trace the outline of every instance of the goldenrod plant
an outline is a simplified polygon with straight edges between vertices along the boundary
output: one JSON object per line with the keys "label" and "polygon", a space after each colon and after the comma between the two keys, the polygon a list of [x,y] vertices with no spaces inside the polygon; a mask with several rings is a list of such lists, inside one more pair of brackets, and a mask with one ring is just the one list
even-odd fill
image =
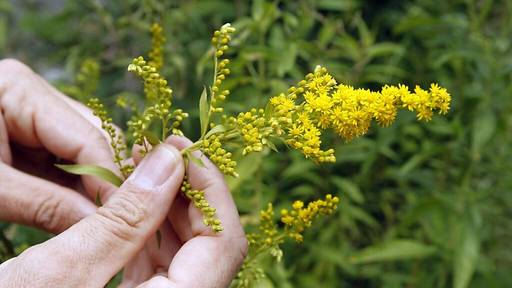
{"label": "goldenrod plant", "polygon": [[99,63],[95,60],[91,58],[86,58],[81,64],[80,69],[76,75],[74,81],[74,85],[63,86],[61,89],[64,93],[80,101],[85,102],[95,93],[98,88],[99,79],[100,73],[100,68]]}
{"label": "goldenrod plant", "polygon": [[303,234],[307,228],[311,227],[313,221],[320,216],[328,216],[335,212],[339,201],[339,197],[328,194],[324,199],[320,199],[309,203],[305,206],[303,202],[299,200],[294,202],[291,209],[282,209],[280,212],[281,216],[280,221],[284,225],[284,229],[280,229],[275,222],[273,205],[269,202],[267,209],[260,211],[260,217],[258,229],[255,233],[248,234],[248,238],[250,247],[248,256],[247,256],[241,269],[231,286],[241,288],[251,287],[266,275],[265,274],[259,264],[259,259],[266,255],[269,255],[275,258],[277,262],[281,261],[283,253],[279,246],[288,238],[300,243],[303,241]]}
{"label": "goldenrod plant", "polygon": [[[375,91],[338,83],[325,67],[318,66],[295,85],[284,92],[270,98],[264,107],[258,107],[233,115],[228,115],[223,108],[230,91],[222,84],[231,72],[227,55],[235,28],[226,23],[214,33],[211,41],[214,66],[213,79],[209,86],[204,88],[199,100],[200,136],[192,145],[181,151],[187,165],[192,162],[202,166],[202,160],[193,156],[192,152],[200,150],[227,176],[238,177],[237,166],[231,144],[237,144],[243,155],[268,150],[277,150],[284,145],[299,152],[317,164],[336,161],[335,150],[322,142],[323,134],[329,129],[348,142],[369,132],[373,119],[382,127],[389,126],[396,119],[398,110],[403,109],[416,112],[418,120],[430,121],[435,113],[446,114],[450,108],[451,97],[445,88],[433,83],[427,90],[417,86],[411,91],[406,85],[386,85]],[[164,43],[163,28],[158,24],[153,24],[150,29],[152,34],[152,46],[148,61],[141,56],[135,58],[127,69],[143,81],[146,104],[142,110],[132,105],[135,114],[128,122],[128,136],[136,144],[142,146],[142,154],[148,153],[154,147],[171,135],[184,135],[179,126],[189,115],[181,109],[176,109],[173,104],[173,91],[160,72],[164,64]],[[282,254],[279,246],[287,237],[302,243],[304,232],[319,215],[330,215],[336,210],[339,200],[338,196],[328,195],[322,200],[316,200],[306,205],[300,200],[293,202],[292,209],[280,211],[283,229],[274,223],[272,203],[260,215],[259,231],[249,235],[250,253],[234,285],[241,287],[251,287],[262,275],[257,263],[260,254],[271,254],[279,260]],[[121,176],[100,167],[85,167],[76,165],[60,166],[68,172],[80,174],[93,174],[120,186],[134,168],[126,164],[127,148],[124,139],[114,127],[103,106],[96,97],[89,101],[89,106],[102,122],[102,128],[107,132],[114,152],[114,162],[118,164]],[[216,232],[222,232],[222,224],[215,215],[216,211],[207,201],[203,191],[193,190],[185,177],[181,191],[204,214],[204,223]]]}

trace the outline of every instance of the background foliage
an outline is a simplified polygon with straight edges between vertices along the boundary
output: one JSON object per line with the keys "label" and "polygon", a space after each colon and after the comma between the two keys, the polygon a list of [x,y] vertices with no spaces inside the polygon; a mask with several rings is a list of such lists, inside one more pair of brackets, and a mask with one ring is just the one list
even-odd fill
{"label": "background foliage", "polygon": [[[375,129],[366,137],[347,144],[335,139],[338,160],[335,164],[318,166],[294,152],[271,153],[265,156],[253,155],[240,161],[241,178],[229,180],[245,224],[257,220],[257,208],[272,200],[278,209],[295,199],[310,200],[331,193],[341,196],[340,211],[306,234],[305,243],[285,245],[283,263],[268,263],[269,279],[261,283],[261,287],[507,287],[512,286],[512,193],[512,156],[508,149],[512,143],[512,2],[506,0],[392,1],[337,0],[179,1],[133,0],[119,1],[72,1],[0,0],[0,57],[17,57],[60,88],[71,84],[82,60],[89,57],[99,60],[102,66],[99,96],[113,107],[119,92],[135,99],[142,96],[140,87],[125,70],[132,57],[147,52],[150,42],[148,30],[151,21],[160,20],[165,28],[168,40],[164,72],[173,87],[177,105],[191,112],[191,124],[185,127],[185,134],[194,139],[198,137],[197,101],[202,87],[210,78],[212,65],[207,54],[212,30],[229,21],[238,29],[232,51],[232,76],[227,83],[232,91],[227,110],[234,112],[257,106],[295,82],[319,64],[327,67],[340,82],[371,88],[387,83],[422,84],[437,82],[448,88],[453,98],[453,108],[447,117],[436,117],[427,126],[416,121],[413,114],[403,113],[389,129]],[[5,223],[0,225],[0,250],[3,260],[49,236],[33,229]],[[124,123],[128,116],[117,108],[116,123]]]}

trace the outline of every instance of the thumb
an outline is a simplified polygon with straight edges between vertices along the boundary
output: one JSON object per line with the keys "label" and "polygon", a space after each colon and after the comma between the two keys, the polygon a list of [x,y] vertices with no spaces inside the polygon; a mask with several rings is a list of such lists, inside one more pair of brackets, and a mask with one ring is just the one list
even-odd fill
{"label": "thumb", "polygon": [[39,246],[31,252],[37,255],[42,252],[45,265],[53,264],[60,267],[69,267],[70,271],[64,271],[68,277],[83,277],[75,280],[79,282],[79,287],[102,287],[132,258],[143,248],[144,244],[155,232],[165,218],[183,179],[184,167],[180,152],[170,145],[166,144],[161,144],[145,157],[133,173],[123,184],[96,213],[84,219],[64,232]]}

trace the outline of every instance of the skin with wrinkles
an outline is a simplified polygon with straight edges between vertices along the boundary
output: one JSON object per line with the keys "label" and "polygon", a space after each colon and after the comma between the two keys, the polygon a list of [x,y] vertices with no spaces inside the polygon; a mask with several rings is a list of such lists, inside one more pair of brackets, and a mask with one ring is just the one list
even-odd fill
{"label": "skin with wrinkles", "polygon": [[[239,268],[247,252],[247,244],[235,205],[222,175],[212,163],[205,159],[206,168],[189,165],[186,172],[178,149],[183,149],[192,143],[187,139],[173,136],[142,159],[135,149],[133,162],[138,166],[132,176],[118,189],[109,184],[92,177],[79,177],[66,175],[51,168],[58,159],[83,164],[95,164],[116,171],[110,146],[97,121],[88,108],[60,93],[27,67],[16,60],[1,60],[0,65],[0,178],[0,220],[30,225],[59,234],[48,241],[30,248],[17,257],[0,265],[0,287],[102,287],[119,271],[124,268],[124,277],[121,287],[227,287]],[[193,188],[205,190],[209,202],[214,204],[225,229],[222,233],[215,234],[203,226],[201,213],[178,192],[184,173],[187,173]],[[104,206],[98,209],[91,201],[99,190]],[[158,229],[162,236],[161,248],[157,244],[155,234]]]}

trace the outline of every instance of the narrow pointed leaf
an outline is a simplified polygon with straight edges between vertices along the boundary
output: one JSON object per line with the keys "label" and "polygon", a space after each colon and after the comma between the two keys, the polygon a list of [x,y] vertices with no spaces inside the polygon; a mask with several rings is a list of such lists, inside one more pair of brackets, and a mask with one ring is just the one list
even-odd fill
{"label": "narrow pointed leaf", "polygon": [[153,133],[150,131],[143,131],[142,135],[143,135],[148,142],[152,145],[155,146],[161,143],[160,139]]}
{"label": "narrow pointed leaf", "polygon": [[89,175],[98,177],[118,187],[123,183],[123,180],[113,172],[106,168],[100,166],[92,165],[87,165],[73,164],[69,165],[59,164],[55,164],[55,166],[69,173],[77,175]]}
{"label": "narrow pointed leaf", "polygon": [[208,103],[208,99],[206,87],[205,87],[202,92],[199,103],[199,108],[201,131],[201,139],[205,135],[208,127],[209,121],[209,110],[210,108]]}
{"label": "narrow pointed leaf", "polygon": [[202,160],[194,156],[189,152],[186,153],[187,158],[195,164],[199,166],[200,167],[204,168],[205,166],[205,165]]}
{"label": "narrow pointed leaf", "polygon": [[398,239],[383,243],[370,246],[356,253],[349,259],[352,264],[362,264],[376,262],[394,261],[419,258],[423,258],[432,255],[436,251],[435,247],[413,240],[402,239]]}
{"label": "narrow pointed leaf", "polygon": [[225,126],[221,125],[217,125],[211,129],[206,134],[204,138],[207,138],[212,135],[220,133],[227,131],[226,130]]}

